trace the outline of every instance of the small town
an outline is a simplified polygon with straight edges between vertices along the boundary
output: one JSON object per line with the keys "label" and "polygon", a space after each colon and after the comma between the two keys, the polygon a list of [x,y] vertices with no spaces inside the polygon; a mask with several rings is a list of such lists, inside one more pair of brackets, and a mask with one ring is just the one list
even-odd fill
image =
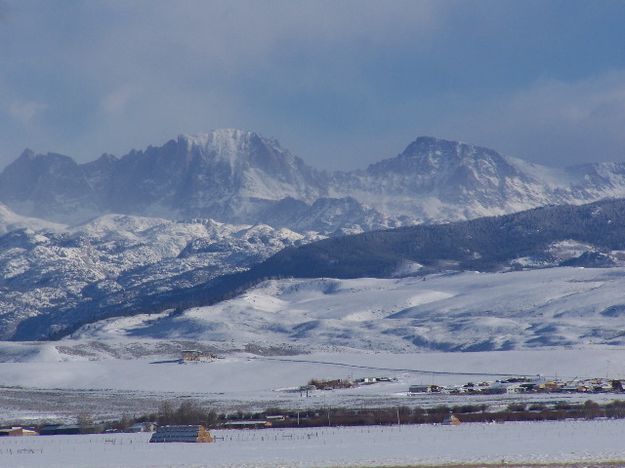
{"label": "small town", "polygon": [[[581,378],[567,379],[549,378],[538,375],[534,377],[522,376],[490,381],[469,382],[459,385],[417,384],[410,385],[407,390],[407,395],[441,394],[456,395],[487,395],[510,394],[551,393],[579,393],[586,394],[609,393],[624,393],[625,379],[609,378]],[[339,390],[392,382],[397,382],[396,378],[381,376],[371,376],[355,379],[311,379],[306,385],[279,390],[290,392],[298,392],[303,396],[311,396],[314,391],[322,391]]]}
{"label": "small town", "polygon": [[432,384],[428,385],[416,384],[409,387],[408,394],[433,394],[437,393],[452,394],[487,394],[491,395],[498,394],[543,393],[582,393],[586,394],[605,393],[624,393],[623,380],[619,379],[599,378],[565,380],[561,379],[550,379],[540,376],[533,377],[516,377],[493,381],[469,382],[463,385],[447,386]]}

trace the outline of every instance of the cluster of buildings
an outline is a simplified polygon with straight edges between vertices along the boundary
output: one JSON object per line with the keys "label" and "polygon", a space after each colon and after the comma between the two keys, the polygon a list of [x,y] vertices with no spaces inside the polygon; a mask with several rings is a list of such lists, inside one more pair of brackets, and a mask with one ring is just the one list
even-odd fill
{"label": "cluster of buildings", "polygon": [[26,428],[19,426],[13,426],[9,428],[0,428],[0,437],[8,437],[31,436],[38,435],[38,432],[31,428]]}
{"label": "cluster of buildings", "polygon": [[354,379],[313,379],[306,385],[280,390],[293,393],[299,392],[301,396],[310,396],[310,393],[316,390],[332,390],[343,389],[376,384],[386,382],[396,381],[396,378],[381,376],[373,376]]}
{"label": "cluster of buildings", "polygon": [[87,428],[72,424],[50,424],[39,427],[41,428],[15,426],[4,428],[0,428],[0,437],[13,437],[26,436],[49,435],[66,435],[79,434],[87,432],[95,432],[95,428]]}
{"label": "cluster of buildings", "polygon": [[186,349],[181,351],[181,357],[179,361],[181,363],[210,362],[211,362],[219,358],[214,354],[195,349]]}
{"label": "cluster of buildings", "polygon": [[547,379],[540,376],[534,378],[526,377],[517,377],[493,381],[469,382],[463,385],[447,386],[432,384],[416,384],[409,387],[408,394],[435,394],[439,393],[450,394],[507,394],[530,393],[622,393],[624,389],[623,381],[616,379],[599,378],[563,380],[559,379]]}
{"label": "cluster of buildings", "polygon": [[[17,437],[21,436],[72,435],[95,433],[102,432],[102,426],[92,425],[87,426],[76,424],[47,424],[37,428],[31,427],[12,426],[4,428],[0,428],[0,437]],[[134,433],[141,432],[154,432],[157,428],[157,424],[153,422],[137,422],[122,432]],[[111,432],[110,430],[103,432]]]}

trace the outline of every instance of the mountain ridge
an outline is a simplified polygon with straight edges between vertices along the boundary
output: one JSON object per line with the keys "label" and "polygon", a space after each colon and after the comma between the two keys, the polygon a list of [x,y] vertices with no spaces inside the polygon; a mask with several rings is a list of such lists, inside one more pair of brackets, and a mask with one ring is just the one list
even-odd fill
{"label": "mountain ridge", "polygon": [[312,230],[331,235],[376,230],[414,224],[447,222],[508,213],[550,204],[583,204],[603,198],[625,196],[625,163],[594,163],[562,169],[550,168],[501,154],[489,148],[432,137],[418,137],[397,155],[354,171],[330,172],[313,168],[279,144],[278,140],[238,129],[223,129],[195,135],[182,134],[160,146],[149,146],[144,150],[133,150],[120,157],[105,154],[93,161],[79,164],[69,157],[53,153],[38,155],[28,149],[0,173],[0,201],[19,214],[72,224],[108,213],[163,217],[171,219],[209,218],[232,224],[264,223],[299,231]]}

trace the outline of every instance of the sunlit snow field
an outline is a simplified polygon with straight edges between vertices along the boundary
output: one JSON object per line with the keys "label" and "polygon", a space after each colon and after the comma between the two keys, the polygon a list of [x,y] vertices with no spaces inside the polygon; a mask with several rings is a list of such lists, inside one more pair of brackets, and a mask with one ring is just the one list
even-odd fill
{"label": "sunlit snow field", "polygon": [[213,431],[217,441],[212,444],[148,444],[149,434],[125,434],[7,438],[0,439],[0,466],[15,467],[118,466],[131,467],[190,466],[228,467],[325,466],[366,466],[473,463],[525,463],[625,461],[625,446],[622,441],[625,430],[625,420],[583,421],[489,424],[466,424],[458,426],[425,425],[413,426],[369,426],[350,428],[322,428]]}
{"label": "sunlit snow field", "polygon": [[[561,378],[625,376],[625,350],[618,348],[561,349],[463,353],[415,353],[405,354],[350,352],[331,352],[292,356],[258,356],[247,354],[228,355],[213,362],[182,364],[172,360],[162,361],[155,359],[123,359],[79,360],[56,354],[47,343],[41,353],[21,362],[0,362],[0,421],[10,422],[20,419],[60,419],[73,421],[77,412],[86,411],[97,417],[119,417],[121,413],[140,414],[155,411],[161,401],[192,398],[220,411],[253,410],[270,407],[303,408],[334,406],[429,406],[475,403],[505,407],[509,403],[521,399],[532,401],[586,400],[590,398],[605,401],[622,398],[622,394],[591,394],[408,395],[408,387],[412,384],[461,384],[471,381],[492,380],[509,375],[529,375],[557,376]],[[313,378],[358,378],[368,376],[384,376],[397,380],[348,389],[312,392],[308,398],[297,391],[287,391],[306,384]],[[12,347],[27,348],[38,345],[6,344]]]}

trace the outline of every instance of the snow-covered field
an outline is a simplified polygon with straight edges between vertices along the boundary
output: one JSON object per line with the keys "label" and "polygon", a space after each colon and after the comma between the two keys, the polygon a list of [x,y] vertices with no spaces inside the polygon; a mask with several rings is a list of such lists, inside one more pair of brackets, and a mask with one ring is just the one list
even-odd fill
{"label": "snow-covered field", "polygon": [[237,297],[211,306],[191,309],[172,317],[164,317],[157,320],[150,316],[105,320],[84,328],[75,335],[82,338],[105,339],[121,337],[201,340],[236,345],[255,343],[298,346],[305,350],[326,350],[334,347],[401,352],[412,352],[426,349],[448,351],[481,351],[518,349],[551,346],[573,346],[599,344],[625,345],[625,268],[589,269],[571,267],[500,273],[469,272],[420,278],[339,280],[335,279],[307,279],[267,281]]}
{"label": "snow-covered field", "polygon": [[[228,355],[211,363],[179,364],[173,360],[143,359],[111,359],[89,360],[53,353],[49,345],[6,344],[2,346],[31,348],[40,346],[46,350],[39,358],[35,354],[19,362],[0,362],[0,419],[6,422],[21,419],[59,419],[73,421],[76,415],[83,410],[102,418],[118,417],[122,414],[141,414],[156,410],[162,401],[192,398],[220,411],[263,409],[269,407],[305,408],[331,406],[430,406],[475,403],[501,407],[520,399],[536,402],[568,400],[583,401],[591,398],[603,401],[621,398],[619,394],[607,394],[455,395],[410,395],[406,392],[411,384],[461,384],[471,381],[491,380],[512,375],[541,375],[569,378],[625,376],[625,348],[562,349],[463,353],[414,353],[408,354],[341,352],[288,356],[261,356],[246,354]],[[388,377],[397,380],[349,389],[313,392],[309,397],[293,390],[314,378],[356,378],[369,376]]]}
{"label": "snow-covered field", "polygon": [[149,434],[124,434],[6,438],[0,439],[0,466],[23,467],[104,467],[113,466],[136,467],[186,466],[237,467],[382,466],[448,464],[557,463],[566,464],[596,462],[625,462],[625,446],[622,441],[625,424],[624,420],[602,420],[531,423],[467,424],[456,426],[427,425],[394,427],[372,426],[348,428],[271,429],[232,431],[213,431],[217,442],[210,444],[148,444]]}

